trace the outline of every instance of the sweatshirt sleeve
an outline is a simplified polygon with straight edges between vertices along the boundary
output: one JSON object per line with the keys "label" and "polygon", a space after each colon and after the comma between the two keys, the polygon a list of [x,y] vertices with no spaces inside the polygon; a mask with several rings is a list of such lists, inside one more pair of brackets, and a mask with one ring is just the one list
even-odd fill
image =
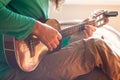
{"label": "sweatshirt sleeve", "polygon": [[34,27],[35,23],[36,20],[30,17],[29,17],[22,15],[19,14],[12,11],[7,8],[6,7],[7,3],[11,0],[0,0],[0,33],[4,34],[11,35],[20,40],[22,40],[26,38],[32,31],[33,27]]}

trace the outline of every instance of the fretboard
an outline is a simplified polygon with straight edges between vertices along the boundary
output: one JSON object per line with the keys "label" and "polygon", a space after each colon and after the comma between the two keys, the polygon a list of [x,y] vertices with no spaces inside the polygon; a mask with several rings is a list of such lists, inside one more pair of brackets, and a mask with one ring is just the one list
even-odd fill
{"label": "fretboard", "polygon": [[61,34],[63,38],[64,38],[73,34],[77,32],[79,32],[83,30],[84,30],[84,26],[87,24],[92,24],[93,26],[93,21],[89,21],[91,22],[83,22],[69,27],[59,31]]}

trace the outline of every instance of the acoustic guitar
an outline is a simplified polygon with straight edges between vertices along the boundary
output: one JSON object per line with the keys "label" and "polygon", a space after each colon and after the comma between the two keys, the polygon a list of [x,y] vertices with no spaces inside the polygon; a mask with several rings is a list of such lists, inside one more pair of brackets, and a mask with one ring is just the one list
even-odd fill
{"label": "acoustic guitar", "polygon": [[[20,41],[21,40],[14,39],[16,38],[8,35],[5,35],[4,38],[4,51],[6,58],[7,63],[11,66],[15,68],[18,68],[26,72],[29,72],[35,70],[35,69],[38,65],[42,59],[49,51],[46,45],[40,41],[37,37],[37,36],[31,34],[29,37],[24,40]],[[116,11],[109,11],[109,12],[106,10],[100,10],[96,11],[93,15],[92,13],[92,16],[90,21],[83,21],[77,24],[70,27],[66,28],[62,30],[61,29],[58,21],[54,19],[48,19],[45,23],[53,27],[58,30],[61,34],[63,38],[64,38],[71,35],[76,32],[84,30],[84,26],[87,25],[92,25],[98,27],[100,27],[108,23],[108,17],[113,17],[118,15],[118,12]],[[58,48],[53,51],[55,51],[61,48],[60,45]]]}

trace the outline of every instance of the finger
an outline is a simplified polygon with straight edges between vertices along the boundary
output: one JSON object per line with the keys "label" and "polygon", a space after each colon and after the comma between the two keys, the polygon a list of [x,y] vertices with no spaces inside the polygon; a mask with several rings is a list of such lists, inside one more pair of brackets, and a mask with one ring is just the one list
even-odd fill
{"label": "finger", "polygon": [[91,27],[90,26],[86,26],[84,32],[87,38],[88,37],[89,37],[93,35],[93,32]]}
{"label": "finger", "polygon": [[86,30],[94,32],[96,31],[96,28],[94,26],[90,25],[86,25],[85,28]]}
{"label": "finger", "polygon": [[86,24],[84,29],[87,30],[88,28],[88,26]]}
{"label": "finger", "polygon": [[88,33],[93,29],[89,27],[91,26],[87,25],[85,27],[85,31]]}
{"label": "finger", "polygon": [[53,42],[51,45],[52,49],[52,50],[56,48],[57,48],[57,44]]}
{"label": "finger", "polygon": [[60,42],[61,41],[56,39],[54,42],[56,45],[59,45]]}
{"label": "finger", "polygon": [[89,36],[86,30],[83,30],[84,33],[87,38],[89,37]]}
{"label": "finger", "polygon": [[59,40],[63,39],[62,38],[62,36],[59,32],[57,38]]}
{"label": "finger", "polygon": [[57,48],[58,44],[59,46],[60,40],[56,39],[56,41],[55,39],[52,46],[54,49]]}
{"label": "finger", "polygon": [[47,46],[50,51],[53,51],[53,49],[51,45],[49,43]]}
{"label": "finger", "polygon": [[53,51],[56,47],[57,49],[57,47],[59,44],[59,40],[55,39],[57,40],[55,40],[48,44],[48,47],[50,51]]}
{"label": "finger", "polygon": [[86,22],[87,22],[91,19],[89,18],[88,18],[83,21]]}
{"label": "finger", "polygon": [[95,26],[93,29],[94,33],[96,30]]}

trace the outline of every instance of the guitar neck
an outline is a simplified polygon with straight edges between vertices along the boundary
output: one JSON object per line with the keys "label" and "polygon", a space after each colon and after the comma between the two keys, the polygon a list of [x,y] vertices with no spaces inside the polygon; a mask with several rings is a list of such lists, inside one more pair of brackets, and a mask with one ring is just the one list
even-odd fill
{"label": "guitar neck", "polygon": [[84,30],[84,26],[87,24],[95,25],[92,23],[95,21],[90,21],[88,22],[83,22],[69,27],[59,31],[61,34],[63,38],[67,37],[77,32],[79,32],[83,30]]}

